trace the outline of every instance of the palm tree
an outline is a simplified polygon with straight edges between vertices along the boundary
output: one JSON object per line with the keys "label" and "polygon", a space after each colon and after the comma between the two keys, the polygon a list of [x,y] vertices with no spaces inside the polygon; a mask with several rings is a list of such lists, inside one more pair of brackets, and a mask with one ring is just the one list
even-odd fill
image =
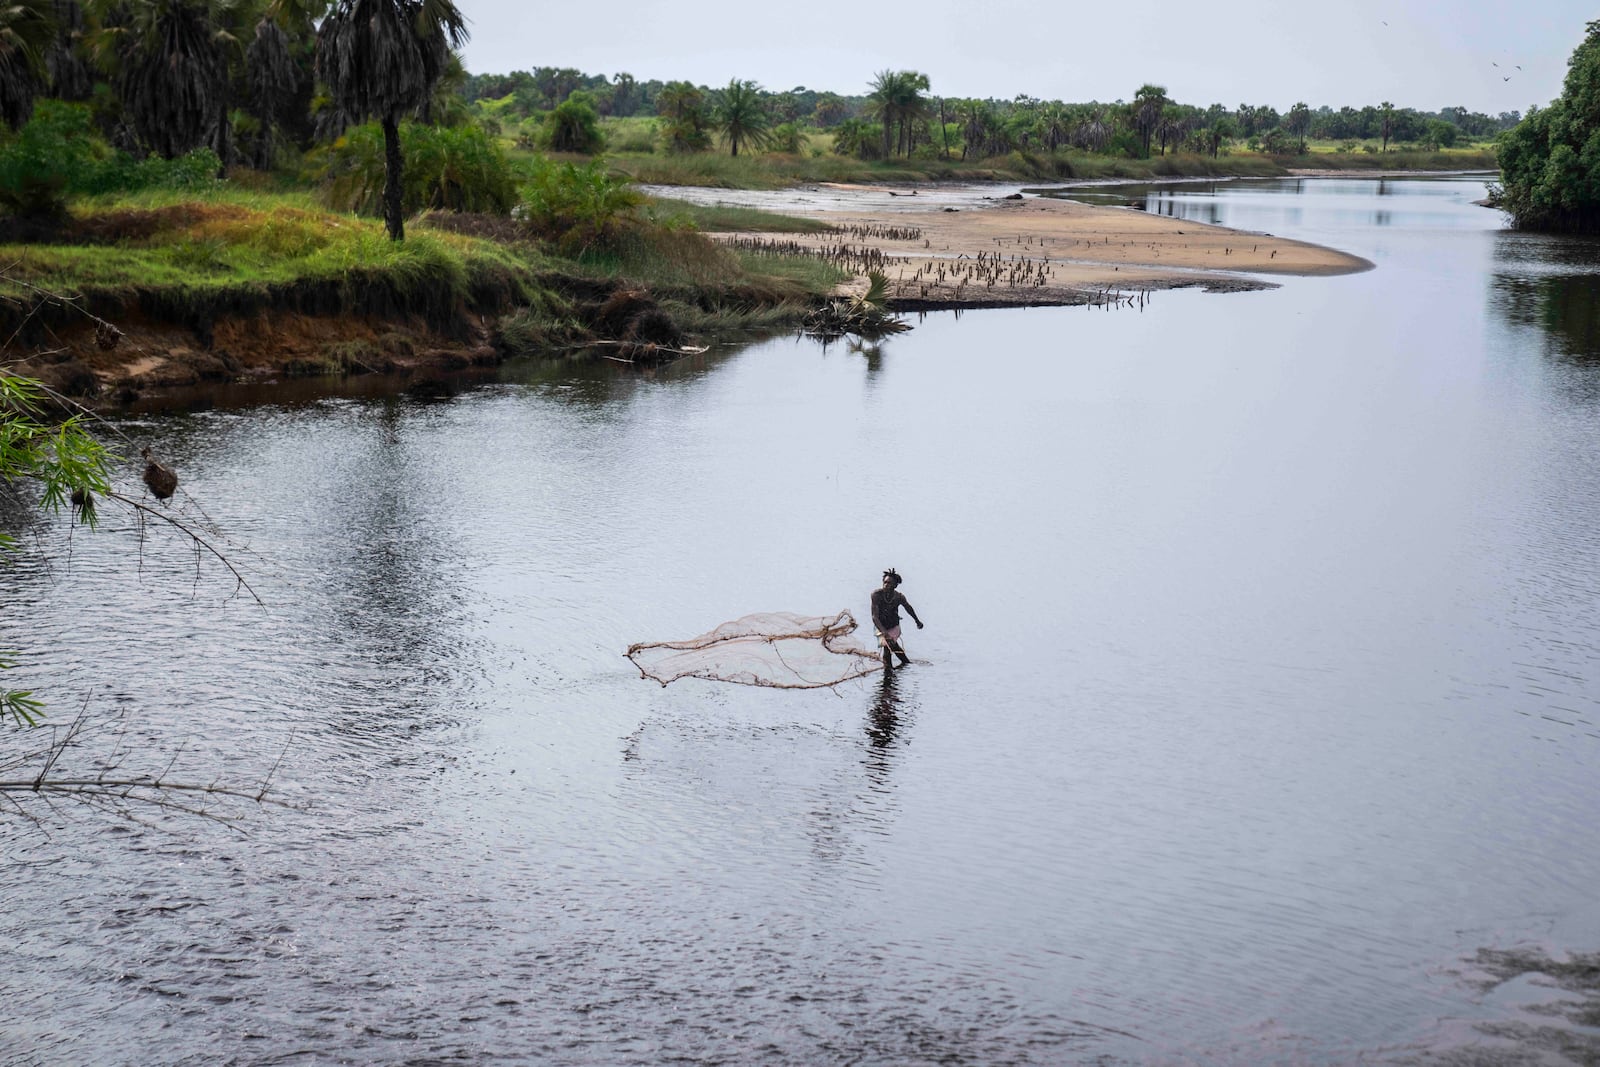
{"label": "palm tree", "polygon": [[1307,104],[1303,101],[1295,103],[1284,117],[1284,126],[1287,131],[1295,136],[1304,137],[1310,128],[1311,113]]}
{"label": "palm tree", "polygon": [[5,0],[0,5],[0,120],[12,129],[17,129],[31,117],[34,97],[47,73],[45,59],[58,34],[50,0]]}
{"label": "palm tree", "polygon": [[1164,87],[1146,83],[1137,91],[1131,110],[1131,117],[1139,135],[1144,156],[1148,158],[1152,137],[1160,122],[1164,110],[1169,102]]}
{"label": "palm tree", "polygon": [[888,156],[910,153],[915,121],[929,117],[928,101],[922,94],[930,88],[928,75],[914,71],[897,71],[883,70],[874,75],[868,100],[868,114],[882,122],[884,154]]}
{"label": "palm tree", "polygon": [[1380,103],[1382,147],[1381,151],[1386,152],[1388,142],[1392,134],[1394,125],[1394,105],[1387,100]]}
{"label": "palm tree", "polygon": [[89,99],[93,89],[93,78],[80,48],[85,29],[84,13],[77,0],[53,0],[54,15],[57,25],[57,36],[45,56],[48,73],[49,95],[61,100],[78,101]]}
{"label": "palm tree", "polygon": [[898,115],[896,102],[901,94],[899,73],[886,69],[874,75],[867,103],[867,113],[881,123],[884,156],[892,155],[891,128]]}
{"label": "palm tree", "polygon": [[333,102],[351,117],[376,117],[382,128],[385,146],[384,216],[391,240],[403,240],[402,197],[403,158],[398,129],[400,119],[428,101],[449,63],[451,52],[467,40],[466,19],[451,0],[338,0],[317,31],[316,75],[329,89]]}
{"label": "palm tree", "polygon": [[94,5],[101,13],[100,47],[125,114],[140,142],[164,158],[173,158],[211,141],[225,157],[231,52],[237,44],[230,20],[240,12],[235,0],[149,0],[136,4],[100,0]]}
{"label": "palm tree", "polygon": [[625,117],[633,115],[639,103],[638,83],[633,75],[627,72],[620,72],[614,76],[611,111],[614,116]]}
{"label": "palm tree", "polygon": [[1112,130],[1107,120],[1106,108],[1099,105],[1090,105],[1082,114],[1072,133],[1073,141],[1078,147],[1097,152],[1104,148],[1111,138]]}
{"label": "palm tree", "polygon": [[292,56],[289,36],[278,23],[269,17],[264,17],[256,24],[254,36],[246,52],[245,70],[248,93],[245,109],[259,121],[259,131],[252,161],[256,167],[263,169],[270,165],[273,152],[275,126],[281,121],[299,89],[298,72]]}
{"label": "palm tree", "polygon": [[709,139],[705,131],[707,121],[704,92],[689,82],[680,80],[666,83],[657,94],[655,104],[658,115],[666,119],[663,135],[668,150],[674,152],[695,152],[709,147]]}
{"label": "palm tree", "polygon": [[1212,157],[1217,158],[1220,152],[1220,148],[1226,140],[1237,135],[1237,126],[1231,118],[1225,115],[1220,115],[1213,122],[1204,132],[1204,141]]}
{"label": "palm tree", "polygon": [[737,157],[741,142],[756,148],[764,147],[769,141],[770,118],[762,101],[760,86],[754,81],[733,79],[718,95],[713,121],[730,145],[732,156]]}
{"label": "palm tree", "polygon": [[1064,106],[1058,102],[1051,102],[1041,108],[1039,118],[1040,127],[1047,150],[1053,152],[1066,142],[1070,131],[1068,115]]}

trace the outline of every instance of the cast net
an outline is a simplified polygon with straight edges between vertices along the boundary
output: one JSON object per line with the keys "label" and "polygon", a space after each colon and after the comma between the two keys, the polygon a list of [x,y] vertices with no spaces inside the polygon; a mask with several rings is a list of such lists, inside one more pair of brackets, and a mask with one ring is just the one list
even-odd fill
{"label": "cast net", "polygon": [[700,636],[678,641],[631,644],[626,655],[645,676],[666,685],[681,678],[690,677],[747,685],[794,689],[831,687],[882,670],[880,654],[849,639],[858,624],[848,610],[832,616],[805,616],[784,612],[757,613],[727,622]]}

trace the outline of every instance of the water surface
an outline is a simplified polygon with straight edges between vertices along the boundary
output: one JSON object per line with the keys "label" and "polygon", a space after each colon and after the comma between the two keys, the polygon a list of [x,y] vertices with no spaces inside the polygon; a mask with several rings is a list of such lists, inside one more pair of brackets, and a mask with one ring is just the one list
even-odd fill
{"label": "water surface", "polygon": [[[0,936],[15,949],[1,981],[0,1060],[19,1063],[1325,1063],[1403,1061],[1486,1039],[1472,1027],[1516,1011],[1474,985],[1467,961],[1485,946],[1600,949],[1600,382],[1594,245],[1503,233],[1477,182],[1333,181],[1185,186],[1145,200],[1172,214],[1330,244],[1375,261],[1377,270],[1246,294],[1161,293],[1141,312],[1057,308],[931,316],[879,348],[781,339],[641,375],[613,364],[521,366],[447,401],[351,396],[139,418],[123,428],[158,447],[232,544],[266,611],[170,536],[32,526],[35,551],[9,569],[0,634],[61,719],[121,715],[139,760],[188,742],[174,772],[251,782],[289,746],[276,782],[304,812],[250,811],[243,839],[183,818],[149,829],[63,809],[44,834],[5,822]],[[858,612],[884,566],[897,566],[926,628],[908,639],[920,664],[894,677],[809,693],[641,681],[621,653],[630,642],[689,636],[749,611]]]}

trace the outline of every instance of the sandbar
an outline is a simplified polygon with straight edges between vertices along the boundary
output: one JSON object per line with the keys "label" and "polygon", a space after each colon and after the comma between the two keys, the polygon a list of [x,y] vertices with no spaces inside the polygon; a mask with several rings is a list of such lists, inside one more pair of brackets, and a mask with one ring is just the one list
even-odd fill
{"label": "sandbar", "polygon": [[[1272,276],[1340,275],[1372,269],[1370,260],[1319,245],[1123,208],[1098,206],[1039,196],[952,199],[935,194],[916,204],[913,191],[828,185],[827,196],[763,207],[818,218],[840,228],[836,234],[719,234],[729,242],[834,252],[857,271],[868,248],[882,255],[881,268],[891,282],[891,306],[906,309],[1082,304],[1161,289],[1196,287],[1225,292],[1273,287]],[[862,273],[844,288],[857,291],[866,284]],[[856,253],[839,253],[840,245]]]}

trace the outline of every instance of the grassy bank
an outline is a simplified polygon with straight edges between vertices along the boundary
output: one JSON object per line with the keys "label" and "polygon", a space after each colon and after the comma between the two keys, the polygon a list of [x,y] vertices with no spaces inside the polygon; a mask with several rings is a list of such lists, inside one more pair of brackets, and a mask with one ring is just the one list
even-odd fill
{"label": "grassy bank", "polygon": [[[744,257],[711,241],[697,229],[781,224],[805,232],[815,224],[757,213],[704,211],[687,205],[652,202],[578,250],[558,254],[515,221],[504,217],[440,214],[413,219],[404,242],[389,241],[381,222],[325,209],[308,193],[248,191],[224,185],[201,194],[168,192],[79,201],[68,219],[40,232],[0,218],[0,328],[43,365],[41,376],[74,395],[92,395],[103,384],[180,385],[235,377],[409,370],[429,362],[479,363],[549,347],[572,348],[598,341],[674,347],[794,323],[844,275],[815,260]],[[125,343],[110,343],[84,311],[120,327]],[[72,304],[44,298],[45,292],[72,297]]]}

